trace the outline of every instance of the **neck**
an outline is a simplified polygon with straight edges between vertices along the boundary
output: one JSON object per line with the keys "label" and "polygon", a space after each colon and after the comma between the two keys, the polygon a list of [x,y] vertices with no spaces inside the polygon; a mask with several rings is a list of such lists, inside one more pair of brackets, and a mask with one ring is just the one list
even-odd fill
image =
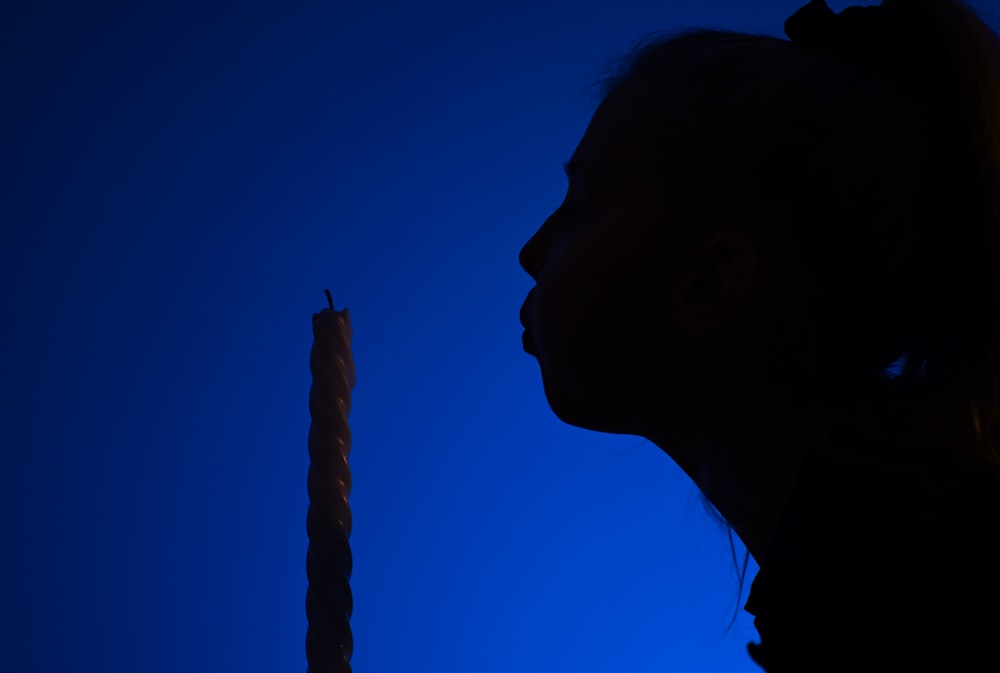
{"label": "neck", "polygon": [[[824,434],[835,426],[835,417],[825,417],[819,421],[814,417],[800,415],[798,429],[779,424],[782,432],[769,431],[756,422],[743,426],[739,432],[730,432],[728,440],[719,439],[704,441],[697,443],[670,440],[652,441],[673,458],[732,527],[758,565],[763,565],[770,545],[789,500],[799,481],[802,464],[806,454],[820,446]],[[676,450],[680,446],[689,447],[682,451]]]}

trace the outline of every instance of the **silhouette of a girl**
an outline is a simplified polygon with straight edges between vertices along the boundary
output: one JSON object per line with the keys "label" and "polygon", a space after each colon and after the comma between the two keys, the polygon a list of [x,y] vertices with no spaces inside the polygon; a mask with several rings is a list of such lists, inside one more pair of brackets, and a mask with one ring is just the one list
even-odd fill
{"label": "silhouette of a girl", "polygon": [[691,30],[639,43],[605,82],[603,99],[566,168],[570,185],[564,201],[521,250],[520,263],[536,282],[522,309],[527,349],[539,362],[546,398],[556,416],[568,424],[601,432],[639,435],[655,443],[684,470],[761,565],[744,609],[754,615],[762,643],[748,645],[750,655],[765,671],[1000,671],[1000,50],[997,35],[960,0],[891,0],[834,14],[822,0],[812,0],[784,24],[790,40],[725,31]]}

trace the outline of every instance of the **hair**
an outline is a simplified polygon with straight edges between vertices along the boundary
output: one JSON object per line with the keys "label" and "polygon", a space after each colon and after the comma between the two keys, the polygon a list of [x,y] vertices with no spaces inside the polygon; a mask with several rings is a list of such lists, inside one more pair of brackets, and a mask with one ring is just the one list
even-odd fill
{"label": "hair", "polygon": [[[975,470],[1000,470],[1000,119],[1000,37],[962,0],[884,0],[883,6],[916,18],[925,29],[914,40],[917,53],[896,55],[910,80],[926,82],[919,91],[848,57],[766,35],[704,29],[649,34],[609,65],[610,73],[597,82],[603,95],[627,95],[653,169],[669,160],[655,154],[674,127],[656,119],[660,105],[679,93],[690,112],[684,134],[698,148],[689,167],[697,232],[707,233],[754,218],[747,208],[765,207],[763,223],[791,248],[803,274],[803,283],[783,289],[784,306],[769,356],[773,377],[801,397],[827,396],[849,407],[851,425],[868,435],[902,443],[927,443]],[[727,530],[742,594],[749,551],[739,569],[730,525],[702,494],[706,508]],[[674,87],[658,86],[668,75]]]}

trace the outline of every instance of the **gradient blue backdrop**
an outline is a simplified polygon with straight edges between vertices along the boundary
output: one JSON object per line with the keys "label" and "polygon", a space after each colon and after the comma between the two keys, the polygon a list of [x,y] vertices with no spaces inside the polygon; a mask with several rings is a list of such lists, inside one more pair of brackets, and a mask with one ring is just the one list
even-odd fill
{"label": "gradient blue backdrop", "polygon": [[757,635],[746,613],[724,634],[738,597],[726,535],[703,511],[693,484],[661,451],[641,438],[590,433],[561,423],[547,407],[536,361],[522,351],[518,311],[533,282],[518,265],[517,252],[564,196],[563,170],[597,103],[589,88],[612,58],[646,32],[699,25],[775,34],[801,2],[516,0],[500,3],[343,1],[326,3],[5,3],[0,13],[0,125],[3,443],[0,453],[3,559],[0,587],[2,670],[14,673],[69,672],[304,671],[307,435],[311,314],[325,306],[324,287],[352,314],[357,378],[352,415],[355,670],[361,673],[757,671],[744,649]]}

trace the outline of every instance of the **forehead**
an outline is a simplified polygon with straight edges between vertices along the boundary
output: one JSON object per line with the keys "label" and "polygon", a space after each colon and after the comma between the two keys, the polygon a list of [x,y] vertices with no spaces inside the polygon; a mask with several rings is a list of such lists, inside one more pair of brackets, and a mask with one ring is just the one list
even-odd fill
{"label": "forehead", "polygon": [[635,131],[633,120],[633,112],[621,95],[613,95],[605,98],[594,113],[567,167],[571,173],[582,168],[592,169],[597,165],[617,163],[626,158],[633,151]]}
{"label": "forehead", "polygon": [[693,130],[685,121],[679,93],[666,94],[672,87],[666,82],[660,82],[652,94],[635,85],[619,87],[606,97],[597,108],[569,163],[569,170],[579,169],[581,173],[595,173],[604,168],[633,173],[661,174],[665,171],[672,173],[671,166],[676,167]]}

